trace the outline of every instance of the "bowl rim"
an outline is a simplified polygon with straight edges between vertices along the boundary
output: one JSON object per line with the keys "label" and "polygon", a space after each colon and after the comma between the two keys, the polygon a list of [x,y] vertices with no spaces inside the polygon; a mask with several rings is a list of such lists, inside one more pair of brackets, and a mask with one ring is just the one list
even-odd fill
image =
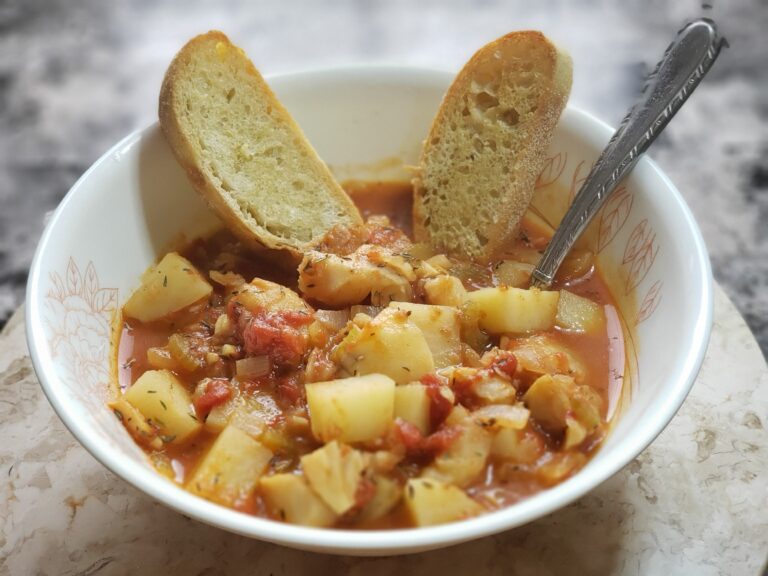
{"label": "bowl rim", "polygon": [[[65,426],[96,460],[143,493],[179,512],[211,525],[239,534],[293,547],[330,553],[397,554],[442,547],[490,535],[528,523],[572,503],[618,472],[649,445],[670,422],[690,391],[704,358],[712,326],[713,310],[713,283],[710,262],[701,232],[681,194],[670,180],[649,156],[642,156],[634,170],[652,173],[667,187],[665,192],[681,217],[681,226],[689,231],[694,249],[690,256],[696,261],[702,302],[694,323],[692,338],[685,357],[669,377],[674,384],[663,398],[654,401],[654,409],[645,415],[642,427],[637,427],[596,468],[583,470],[563,483],[512,506],[459,522],[429,527],[370,531],[312,528],[282,523],[237,512],[196,497],[156,473],[122,457],[97,435],[90,434],[87,426],[70,412],[66,388],[59,385],[53,362],[47,363],[35,342],[46,342],[42,321],[42,263],[62,215],[85,181],[117,152],[133,145],[158,128],[156,122],[124,137],[92,164],[69,190],[51,217],[41,237],[32,262],[26,292],[26,338],[33,366],[46,397]],[[314,68],[266,76],[271,84],[324,80],[349,81],[440,82],[447,86],[456,73],[434,68],[378,64]],[[579,134],[603,147],[615,130],[606,123],[580,108],[569,105],[564,115]]]}

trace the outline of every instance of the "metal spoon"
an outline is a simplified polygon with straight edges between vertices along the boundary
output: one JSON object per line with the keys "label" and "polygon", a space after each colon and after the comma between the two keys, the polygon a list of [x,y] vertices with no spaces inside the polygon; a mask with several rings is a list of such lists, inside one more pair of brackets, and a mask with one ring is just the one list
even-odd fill
{"label": "metal spoon", "polygon": [[560,224],[531,277],[531,286],[545,288],[550,286],[561,263],[575,242],[621,180],[631,171],[644,151],[649,147],[694,90],[713,64],[726,41],[719,35],[714,22],[706,18],[700,18],[686,25],[667,49],[662,59],[648,79],[641,99],[630,109],[592,169]]}

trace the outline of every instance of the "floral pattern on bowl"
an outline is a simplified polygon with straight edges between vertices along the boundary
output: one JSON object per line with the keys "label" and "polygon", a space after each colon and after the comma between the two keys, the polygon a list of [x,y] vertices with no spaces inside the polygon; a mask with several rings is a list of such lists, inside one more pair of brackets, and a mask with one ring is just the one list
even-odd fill
{"label": "floral pattern on bowl", "polygon": [[[107,393],[112,384],[110,370],[112,347],[111,333],[118,302],[118,289],[100,287],[98,275],[93,262],[88,262],[82,274],[74,259],[70,258],[65,271],[62,275],[55,271],[50,273],[51,287],[47,294],[45,319],[49,328],[49,344],[53,357],[61,367],[61,378],[69,383],[73,390],[80,390],[82,400],[88,402],[86,391],[102,388]],[[101,401],[105,396],[98,396]]]}

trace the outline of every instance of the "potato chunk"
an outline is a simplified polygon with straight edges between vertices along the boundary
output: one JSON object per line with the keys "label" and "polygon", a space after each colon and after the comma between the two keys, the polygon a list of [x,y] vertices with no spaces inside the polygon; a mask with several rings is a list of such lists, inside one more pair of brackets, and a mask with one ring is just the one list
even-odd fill
{"label": "potato chunk", "polygon": [[408,480],[405,491],[405,506],[413,521],[416,526],[426,526],[456,521],[476,515],[482,512],[482,506],[467,496],[465,492],[458,488],[433,479],[415,478]]}
{"label": "potato chunk", "polygon": [[494,374],[490,374],[480,378],[472,388],[474,394],[483,404],[509,404],[514,402],[517,392],[515,388],[506,378],[502,378]]}
{"label": "potato chunk", "polygon": [[298,286],[302,293],[320,302],[336,308],[349,306],[360,303],[370,295],[371,301],[374,305],[384,305],[392,301],[409,301],[412,295],[411,281],[416,280],[411,266],[402,257],[394,255],[384,248],[379,246],[363,245],[353,254],[345,256],[314,251],[307,252],[298,268],[299,274]]}
{"label": "potato chunk", "polygon": [[432,464],[425,468],[422,474],[423,478],[430,478],[461,487],[467,486],[483,472],[490,452],[492,440],[490,432],[474,421],[468,413],[461,407],[456,407],[445,422],[450,425],[455,425],[461,427],[461,434],[450,446],[447,450],[436,457]]}
{"label": "potato chunk", "polygon": [[175,252],[166,254],[158,264],[150,268],[142,277],[140,286],[130,297],[123,309],[126,316],[145,322],[157,320],[182,309],[210,295],[212,291],[212,287],[190,262]]}
{"label": "potato chunk", "polygon": [[499,283],[510,287],[523,288],[528,286],[530,282],[530,277],[534,267],[532,264],[510,260],[505,260],[498,263],[494,268],[494,273]]}
{"label": "potato chunk", "polygon": [[367,261],[352,261],[350,257],[346,258],[333,254],[311,251],[305,255],[299,267],[299,288],[303,293],[317,301],[330,305],[341,307],[359,303],[367,298],[371,290],[370,276],[376,273],[373,266]]}
{"label": "potato chunk", "polygon": [[311,309],[301,297],[291,289],[273,282],[255,277],[251,282],[240,287],[239,292],[233,299],[241,304],[249,311],[255,313],[263,311],[278,311],[287,310],[311,313]]}
{"label": "potato chunk", "polygon": [[259,486],[260,491],[270,512],[275,516],[289,523],[317,527],[327,527],[332,525],[337,521],[337,516],[331,509],[309,486],[305,479],[301,476],[286,473],[262,477]]}
{"label": "potato chunk", "polygon": [[491,453],[494,458],[514,464],[533,464],[544,453],[545,449],[543,440],[536,434],[530,431],[524,430],[518,430],[510,428],[502,428],[495,435],[492,445]]}
{"label": "potato chunk", "polygon": [[417,383],[412,383],[403,385],[397,386],[395,390],[395,406],[394,410],[395,418],[401,418],[417,427],[423,436],[427,436],[430,432],[430,400],[425,385]]}
{"label": "potato chunk", "polygon": [[564,445],[565,449],[578,445],[601,425],[601,412],[603,405],[603,400],[595,390],[586,385],[576,385],[569,396],[573,415],[567,418],[567,425]]}
{"label": "potato chunk", "polygon": [[558,305],[556,320],[557,326],[565,329],[579,332],[596,333],[604,329],[605,323],[605,317],[603,308],[595,302],[564,290],[560,294],[560,299]]}
{"label": "potato chunk", "polygon": [[157,450],[161,449],[163,444],[160,438],[158,438],[155,431],[140,411],[136,409],[133,405],[126,401],[124,397],[121,397],[109,404],[110,407],[135,440],[142,445]]}
{"label": "potato chunk", "polygon": [[467,296],[467,292],[460,280],[454,276],[448,275],[442,275],[432,278],[426,279],[423,286],[426,298],[429,304],[460,307],[464,304]]}
{"label": "potato chunk", "polygon": [[188,490],[207,499],[232,507],[245,502],[250,496],[258,483],[272,456],[272,452],[246,433],[233,426],[228,426],[218,437],[196,468],[186,486]]}
{"label": "potato chunk", "polygon": [[201,430],[201,424],[196,418],[189,394],[182,384],[171,371],[163,370],[151,370],[144,373],[124,394],[124,398],[139,411],[150,423],[153,427],[157,428],[162,439],[167,443],[181,443]]}
{"label": "potato chunk", "polygon": [[556,432],[565,429],[567,423],[566,419],[571,409],[570,393],[575,385],[572,377],[561,375],[543,375],[534,382],[522,398],[528,407],[533,418],[550,431]]}
{"label": "potato chunk", "polygon": [[586,455],[580,452],[569,451],[554,454],[551,460],[542,465],[536,472],[536,475],[542,483],[548,486],[552,486],[564,480],[575,473],[586,464],[587,459]]}
{"label": "potato chunk", "polygon": [[563,446],[566,450],[572,447],[577,446],[582,443],[587,436],[587,429],[577,420],[569,416],[566,419],[566,428]]}
{"label": "potato chunk", "polygon": [[377,475],[372,480],[375,485],[375,492],[373,497],[364,507],[358,517],[358,521],[362,523],[374,521],[384,516],[401,500],[403,493],[403,487],[395,480],[383,475]]}
{"label": "potato chunk", "polygon": [[469,306],[478,312],[480,327],[494,334],[522,334],[531,332],[551,329],[554,325],[559,297],[559,293],[555,291],[543,291],[533,288],[526,290],[518,288],[501,286],[493,288],[485,288],[469,293],[467,297]]}
{"label": "potato chunk", "polygon": [[460,322],[458,309],[453,307],[422,304],[393,302],[388,307],[404,311],[408,314],[408,321],[420,329],[425,338],[432,355],[435,370],[457,364],[461,362]]}
{"label": "potato chunk", "polygon": [[329,442],[335,439],[344,442],[362,442],[376,439],[386,434],[393,422],[394,412],[395,382],[390,378],[379,373],[365,376],[355,377],[325,382],[306,384],[306,392],[313,435],[322,442]]}
{"label": "potato chunk", "polygon": [[542,334],[520,339],[510,339],[502,341],[503,348],[514,353],[521,371],[525,374],[537,377],[544,374],[563,374],[571,376],[578,382],[582,382],[586,374],[586,369],[583,363],[573,351],[549,335]]}
{"label": "potato chunk", "polygon": [[267,426],[268,423],[283,413],[271,395],[264,393],[255,393],[241,394],[237,392],[229,400],[216,406],[209,412],[204,424],[205,429],[210,432],[219,433],[230,423],[255,438],[259,438]]}
{"label": "potato chunk", "polygon": [[418,379],[434,370],[434,361],[427,341],[421,330],[408,321],[408,315],[404,311],[388,308],[379,313],[374,319],[363,328],[354,327],[333,353],[333,358],[349,373],[354,375],[385,374],[400,385]]}
{"label": "potato chunk", "polygon": [[197,338],[183,335],[179,333],[174,333],[169,338],[167,348],[171,358],[174,362],[175,366],[185,371],[192,372],[201,368],[205,365],[205,351],[200,345],[200,340]]}
{"label": "potato chunk", "polygon": [[356,493],[366,466],[366,459],[363,453],[346,445],[333,441],[301,458],[301,465],[310,486],[336,514],[341,515],[354,506]]}
{"label": "potato chunk", "polygon": [[590,432],[600,425],[601,421],[601,411],[603,407],[603,401],[597,391],[586,385],[577,385],[571,393],[571,404],[574,418],[576,419]]}
{"label": "potato chunk", "polygon": [[542,426],[553,432],[565,430],[564,448],[569,448],[579,444],[601,425],[600,411],[602,406],[602,400],[597,392],[588,386],[575,384],[573,378],[561,375],[545,375],[538,378],[529,389],[523,398],[532,415]]}

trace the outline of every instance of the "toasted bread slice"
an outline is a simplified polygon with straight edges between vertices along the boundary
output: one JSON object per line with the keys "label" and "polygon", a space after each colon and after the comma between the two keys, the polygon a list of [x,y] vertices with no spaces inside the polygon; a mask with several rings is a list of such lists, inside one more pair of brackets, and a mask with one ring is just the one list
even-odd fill
{"label": "toasted bread slice", "polygon": [[194,186],[229,228],[251,247],[286,250],[296,257],[312,247],[334,225],[357,225],[363,223],[357,209],[312,147],[286,109],[282,106],[247,56],[221,32],[212,31],[192,39],[177,54],[166,73],[160,94],[159,111],[160,125],[176,157],[188,174]]}
{"label": "toasted bread slice", "polygon": [[460,71],[445,96],[423,147],[418,174],[414,180],[414,229],[417,240],[431,243],[435,248],[456,256],[483,262],[498,256],[513,236],[533,194],[536,180],[542,168],[555,126],[568,98],[572,81],[572,65],[570,57],[558,49],[539,32],[523,31],[506,35],[482,47]]}

